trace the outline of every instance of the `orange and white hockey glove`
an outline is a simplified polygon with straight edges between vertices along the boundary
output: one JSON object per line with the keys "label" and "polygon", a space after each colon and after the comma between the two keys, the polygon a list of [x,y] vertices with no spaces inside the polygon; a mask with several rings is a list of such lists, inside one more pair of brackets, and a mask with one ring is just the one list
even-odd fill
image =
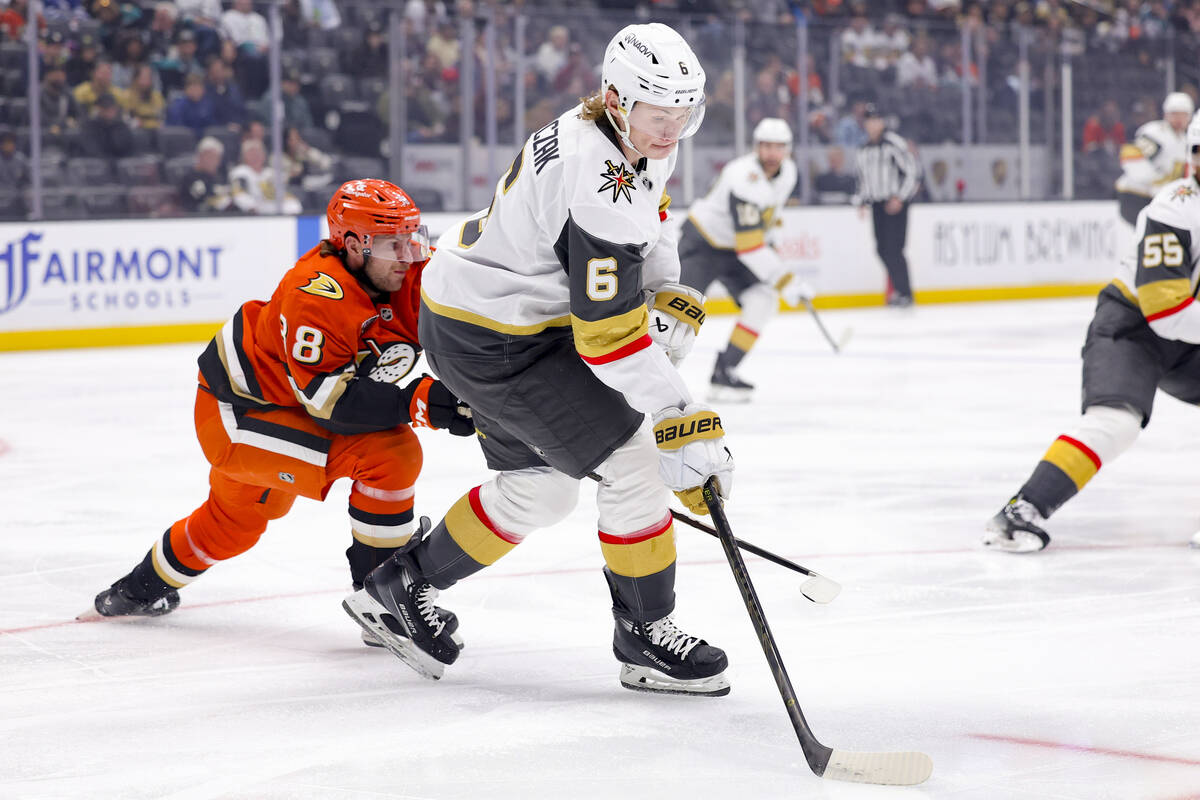
{"label": "orange and white hockey glove", "polygon": [[653,431],[660,456],[659,471],[661,479],[694,514],[708,515],[708,509],[703,497],[703,487],[709,477],[716,477],[717,490],[722,499],[727,499],[731,491],[734,462],[731,454],[724,441],[724,433],[719,416],[704,404],[694,403],[681,410],[671,407],[662,410],[653,415]]}
{"label": "orange and white hockey glove", "polygon": [[461,436],[473,435],[475,431],[470,408],[453,394],[442,382],[426,374],[401,390],[408,409],[409,419],[413,426],[448,430],[452,435]]}

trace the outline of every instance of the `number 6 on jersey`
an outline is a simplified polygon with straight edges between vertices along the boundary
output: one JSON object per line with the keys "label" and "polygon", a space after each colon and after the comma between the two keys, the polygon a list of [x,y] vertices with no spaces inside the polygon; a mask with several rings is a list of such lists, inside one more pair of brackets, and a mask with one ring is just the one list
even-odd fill
{"label": "number 6 on jersey", "polygon": [[610,300],[616,296],[618,288],[617,269],[617,262],[614,257],[590,259],[587,263],[586,290],[588,297],[594,301],[605,301]]}

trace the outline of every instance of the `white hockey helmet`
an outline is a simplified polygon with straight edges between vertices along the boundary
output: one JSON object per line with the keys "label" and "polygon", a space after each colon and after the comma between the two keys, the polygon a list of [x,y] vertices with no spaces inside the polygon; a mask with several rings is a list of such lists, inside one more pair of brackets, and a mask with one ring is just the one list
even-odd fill
{"label": "white hockey helmet", "polygon": [[1200,113],[1196,113],[1192,118],[1188,125],[1186,132],[1186,142],[1189,158],[1194,164],[1197,160],[1197,156],[1200,156],[1200,120]]}
{"label": "white hockey helmet", "polygon": [[1193,100],[1189,94],[1182,92],[1172,92],[1166,96],[1163,102],[1162,109],[1164,114],[1176,112],[1186,113],[1191,116],[1195,110]]}
{"label": "white hockey helmet", "polygon": [[757,144],[761,142],[792,144],[793,138],[791,128],[784,119],[768,117],[761,120],[756,126],[753,132],[753,143]]}
{"label": "white hockey helmet", "polygon": [[601,92],[603,96],[611,85],[617,92],[623,126],[614,121],[610,112],[606,111],[625,144],[636,151],[628,137],[630,118],[638,102],[657,107],[688,109],[688,113],[678,131],[659,130],[656,134],[670,133],[675,135],[661,137],[680,139],[693,135],[699,127],[704,115],[704,96],[705,75],[698,59],[679,33],[663,23],[631,24],[619,31],[610,41],[606,49],[601,70]]}

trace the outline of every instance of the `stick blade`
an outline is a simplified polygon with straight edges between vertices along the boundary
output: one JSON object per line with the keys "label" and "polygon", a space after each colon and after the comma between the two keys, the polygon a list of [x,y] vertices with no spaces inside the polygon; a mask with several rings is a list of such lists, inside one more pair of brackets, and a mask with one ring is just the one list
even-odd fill
{"label": "stick blade", "polygon": [[930,777],[933,767],[932,759],[924,753],[912,752],[866,753],[834,750],[823,774],[824,778],[852,782],[899,786],[920,784]]}
{"label": "stick blade", "polygon": [[800,590],[805,597],[815,603],[824,604],[832,602],[839,594],[842,586],[832,580],[815,573],[802,584]]}

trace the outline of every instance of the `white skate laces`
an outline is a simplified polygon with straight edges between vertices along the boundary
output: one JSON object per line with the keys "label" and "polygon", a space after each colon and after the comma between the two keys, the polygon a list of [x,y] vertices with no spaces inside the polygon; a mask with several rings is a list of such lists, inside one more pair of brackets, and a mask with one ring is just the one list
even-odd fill
{"label": "white skate laces", "polygon": [[686,658],[692,649],[700,642],[700,638],[689,636],[677,628],[671,616],[671,614],[658,620],[644,624],[644,629],[651,643],[661,647],[678,656],[681,660]]}
{"label": "white skate laces", "polygon": [[431,631],[432,635],[436,637],[440,635],[444,627],[444,623],[438,613],[434,602],[438,596],[438,590],[430,584],[425,583],[413,594],[419,615]]}

